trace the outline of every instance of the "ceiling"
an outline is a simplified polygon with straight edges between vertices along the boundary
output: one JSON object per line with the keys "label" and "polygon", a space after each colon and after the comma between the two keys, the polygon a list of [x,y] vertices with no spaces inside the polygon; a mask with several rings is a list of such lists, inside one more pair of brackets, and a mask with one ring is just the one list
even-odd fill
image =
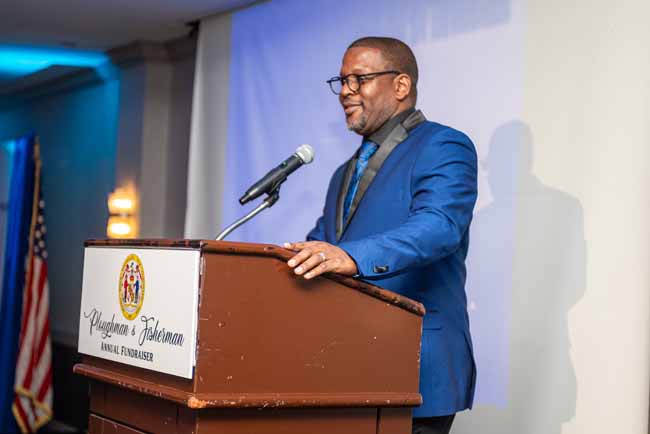
{"label": "ceiling", "polygon": [[2,0],[0,19],[0,44],[21,44],[51,47],[62,47],[102,51],[137,40],[164,41],[189,33],[186,23],[211,15],[252,4],[259,0]]}

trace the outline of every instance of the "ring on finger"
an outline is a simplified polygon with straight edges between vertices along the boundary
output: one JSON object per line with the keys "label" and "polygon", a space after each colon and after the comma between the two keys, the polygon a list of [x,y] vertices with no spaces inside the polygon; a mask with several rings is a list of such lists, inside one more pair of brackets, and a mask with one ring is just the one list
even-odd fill
{"label": "ring on finger", "polygon": [[319,252],[318,255],[321,259],[321,262],[325,262],[327,260],[326,256],[324,252]]}

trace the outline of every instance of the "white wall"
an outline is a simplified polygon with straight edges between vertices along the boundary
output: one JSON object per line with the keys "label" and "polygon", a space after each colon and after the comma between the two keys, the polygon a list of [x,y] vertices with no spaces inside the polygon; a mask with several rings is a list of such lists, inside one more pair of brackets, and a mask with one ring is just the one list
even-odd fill
{"label": "white wall", "polygon": [[[570,7],[563,1],[535,2],[529,6],[526,51],[530,54],[526,67],[524,118],[535,133],[538,151],[534,161],[534,170],[545,183],[578,199],[583,207],[586,250],[584,295],[568,313],[571,360],[575,368],[577,383],[576,416],[563,428],[565,433],[646,433],[649,389],[650,296],[648,225],[650,218],[650,130],[648,120],[650,116],[650,25],[650,4],[646,1],[572,1]],[[564,251],[571,246],[559,241],[547,254]]]}
{"label": "white wall", "polygon": [[228,127],[228,107],[230,72],[231,32],[231,14],[222,14],[201,22],[197,51],[191,124],[187,187],[187,201],[184,234],[185,238],[201,238],[214,239],[224,224],[228,224],[221,219],[223,186],[226,178],[224,172]]}

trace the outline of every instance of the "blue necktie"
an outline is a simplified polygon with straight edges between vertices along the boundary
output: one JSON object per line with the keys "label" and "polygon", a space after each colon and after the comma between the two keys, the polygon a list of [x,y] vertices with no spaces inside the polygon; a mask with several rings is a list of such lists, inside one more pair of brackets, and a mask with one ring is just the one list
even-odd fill
{"label": "blue necktie", "polygon": [[361,146],[353,175],[350,182],[350,185],[347,192],[344,203],[343,218],[343,223],[347,222],[348,217],[351,205],[358,189],[359,183],[366,168],[369,160],[376,151],[378,147],[376,144],[370,141],[364,141]]}

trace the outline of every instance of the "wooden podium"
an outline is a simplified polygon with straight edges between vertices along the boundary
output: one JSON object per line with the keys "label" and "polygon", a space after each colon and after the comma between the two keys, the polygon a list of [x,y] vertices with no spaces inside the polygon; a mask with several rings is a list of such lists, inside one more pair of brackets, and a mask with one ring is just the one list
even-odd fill
{"label": "wooden podium", "polygon": [[99,246],[160,249],[191,248],[200,250],[201,264],[195,369],[192,380],[86,355],[73,371],[90,379],[89,434],[149,433],[308,434],[409,434],[411,430],[411,408],[420,405],[422,400],[418,391],[420,342],[424,309],[422,305],[396,294],[351,278],[330,275],[309,281],[294,275],[286,264],[292,253],[278,246],[197,240],[89,240],[86,247]]}

